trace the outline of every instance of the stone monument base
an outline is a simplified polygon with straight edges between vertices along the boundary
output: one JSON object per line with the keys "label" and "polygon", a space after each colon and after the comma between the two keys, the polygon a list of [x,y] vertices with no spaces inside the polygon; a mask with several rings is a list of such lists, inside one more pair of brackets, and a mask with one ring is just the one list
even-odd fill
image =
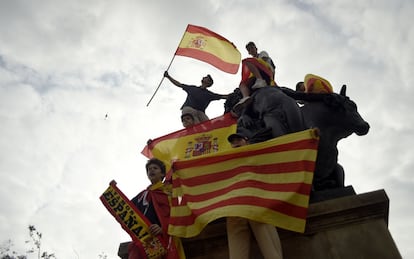
{"label": "stone monument base", "polygon": [[[347,187],[341,190],[331,190],[313,195],[309,208],[305,233],[299,233],[278,229],[282,245],[284,259],[318,258],[347,258],[370,259],[374,258],[389,259],[402,258],[393,240],[388,228],[389,200],[384,190],[380,190],[356,195],[352,187]],[[225,220],[221,219],[211,223],[196,237],[182,239],[187,258],[194,259],[228,258],[228,253]],[[251,259],[259,259],[263,258],[254,240],[252,244]],[[127,259],[127,246],[129,242],[120,244],[118,254],[122,259]]]}

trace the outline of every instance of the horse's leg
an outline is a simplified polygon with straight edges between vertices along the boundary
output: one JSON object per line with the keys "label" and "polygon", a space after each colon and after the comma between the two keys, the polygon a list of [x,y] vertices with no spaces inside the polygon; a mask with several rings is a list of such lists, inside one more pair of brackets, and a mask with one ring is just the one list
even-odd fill
{"label": "horse's leg", "polygon": [[335,178],[337,187],[344,187],[344,181],[345,175],[343,167],[338,163],[337,164],[333,173]]}

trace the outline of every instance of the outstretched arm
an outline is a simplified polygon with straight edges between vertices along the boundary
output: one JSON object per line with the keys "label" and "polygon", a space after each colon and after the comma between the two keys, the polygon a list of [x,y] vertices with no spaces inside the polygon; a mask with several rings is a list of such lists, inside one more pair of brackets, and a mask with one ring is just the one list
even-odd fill
{"label": "outstretched arm", "polygon": [[165,77],[170,80],[170,82],[179,87],[181,87],[182,84],[178,81],[173,78],[169,75],[168,71],[165,71],[164,73],[164,77]]}

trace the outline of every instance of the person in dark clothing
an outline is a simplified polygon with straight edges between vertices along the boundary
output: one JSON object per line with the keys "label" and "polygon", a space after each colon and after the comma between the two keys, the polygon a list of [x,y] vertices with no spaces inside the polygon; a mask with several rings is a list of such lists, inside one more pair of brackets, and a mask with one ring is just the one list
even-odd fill
{"label": "person in dark clothing", "polygon": [[206,108],[207,108],[211,101],[222,99],[226,99],[229,95],[223,95],[211,92],[207,88],[213,86],[213,81],[212,76],[208,75],[202,78],[200,86],[190,85],[183,84],[173,78],[165,70],[164,77],[168,78],[173,84],[183,89],[187,93],[187,97],[184,103],[181,108],[183,114],[189,113],[193,115],[194,123],[199,123],[210,119],[208,117],[205,113]]}
{"label": "person in dark clothing", "polygon": [[[151,223],[149,227],[149,232],[154,236],[160,235],[168,244],[168,253],[159,259],[185,259],[184,251],[180,239],[177,237],[172,237],[168,235],[168,228],[170,213],[171,185],[167,184],[163,182],[166,174],[166,166],[162,161],[156,158],[151,158],[146,165],[146,174],[151,183],[147,188],[134,197],[131,201]],[[128,249],[128,259],[144,259],[148,257],[136,246],[134,242],[130,242]]]}

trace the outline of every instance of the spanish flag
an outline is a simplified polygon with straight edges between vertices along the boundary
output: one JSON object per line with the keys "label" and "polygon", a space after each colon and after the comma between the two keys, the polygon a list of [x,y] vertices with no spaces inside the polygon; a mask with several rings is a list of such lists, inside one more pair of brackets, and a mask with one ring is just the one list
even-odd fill
{"label": "spanish flag", "polygon": [[203,61],[210,64],[223,71],[229,73],[236,74],[240,65],[241,55],[233,43],[220,35],[205,28],[189,24],[177,49],[175,55],[185,56]]}
{"label": "spanish flag", "polygon": [[296,232],[304,232],[318,144],[319,140],[314,129],[303,131],[286,135],[263,142],[231,149],[225,151],[183,161],[178,161],[173,164],[173,194],[169,234],[181,237],[192,237],[198,235],[208,223],[222,217],[241,217],[265,223]]}
{"label": "spanish flag", "polygon": [[195,125],[189,128],[186,128],[152,140],[147,146],[145,146],[141,153],[145,156],[149,158],[155,157],[163,161],[166,165],[168,171],[170,170],[172,162],[176,160],[184,160],[208,154],[214,153],[231,148],[231,147],[227,140],[228,136],[236,131],[237,125],[237,121],[229,112],[223,115]]}

